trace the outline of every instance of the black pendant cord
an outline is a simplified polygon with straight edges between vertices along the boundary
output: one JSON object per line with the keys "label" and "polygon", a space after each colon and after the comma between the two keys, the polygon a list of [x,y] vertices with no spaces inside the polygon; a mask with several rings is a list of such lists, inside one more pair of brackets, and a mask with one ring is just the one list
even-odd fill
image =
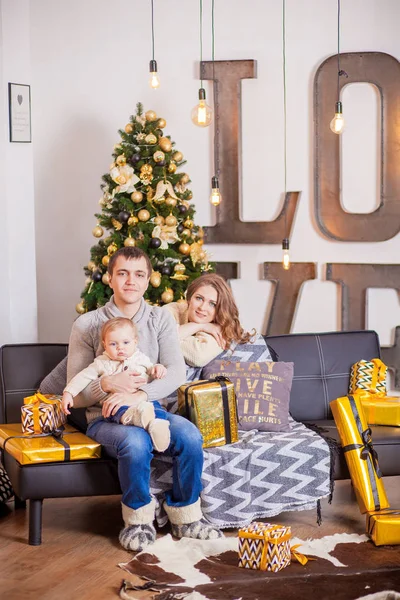
{"label": "black pendant cord", "polygon": [[202,65],[203,59],[203,4],[202,0],[200,0],[199,5],[200,12],[199,16],[200,22],[200,29],[199,27],[200,35],[200,73],[201,83],[200,87],[203,88],[203,69]]}
{"label": "black pendant cord", "polygon": [[215,79],[215,0],[212,0],[212,55],[213,77],[214,103],[215,118],[214,131],[214,174],[218,179],[220,174],[219,159],[219,145],[220,147],[219,136],[220,132],[219,127],[219,106],[218,87],[218,83]]}
{"label": "black pendant cord", "polygon": [[[284,119],[284,146],[283,150],[284,158],[284,203],[286,202],[287,188],[287,112],[286,77],[286,11],[285,0],[282,0],[282,54],[283,76],[283,97]],[[287,210],[284,211],[284,239],[288,241],[287,218]]]}
{"label": "black pendant cord", "polygon": [[338,0],[337,5],[337,101],[340,101],[340,76],[341,72],[340,65],[340,11],[341,9],[340,4],[340,0]]}
{"label": "black pendant cord", "polygon": [[152,59],[154,62],[154,53],[155,55],[154,49],[155,45],[154,38],[154,0],[151,0],[151,19],[152,39]]}

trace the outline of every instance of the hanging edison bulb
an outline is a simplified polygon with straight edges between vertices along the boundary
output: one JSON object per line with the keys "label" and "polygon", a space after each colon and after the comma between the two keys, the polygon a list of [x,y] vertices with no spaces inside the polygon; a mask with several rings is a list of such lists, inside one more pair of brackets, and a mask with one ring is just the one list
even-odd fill
{"label": "hanging edison bulb", "polygon": [[160,85],[160,82],[159,77],[157,71],[157,64],[156,60],[150,60],[150,65],[149,69],[150,71],[150,75],[149,84],[152,89],[158,89]]}
{"label": "hanging edison bulb", "polygon": [[335,103],[335,115],[333,119],[331,120],[330,124],[330,128],[332,132],[339,135],[340,134],[344,131],[345,122],[344,121],[342,110],[342,104],[340,101]]}
{"label": "hanging edison bulb", "polygon": [[210,198],[210,201],[212,205],[217,206],[219,205],[222,199],[220,192],[219,185],[219,181],[217,176],[213,176],[212,179],[212,190]]}
{"label": "hanging edison bulb", "polygon": [[290,266],[289,244],[289,239],[285,237],[282,241],[283,258],[282,261],[283,267],[285,270],[289,270]]}
{"label": "hanging edison bulb", "polygon": [[199,98],[199,102],[192,110],[191,115],[191,119],[194,124],[200,127],[206,127],[210,125],[212,118],[212,110],[210,106],[206,102],[206,94],[204,88],[200,88],[198,96]]}

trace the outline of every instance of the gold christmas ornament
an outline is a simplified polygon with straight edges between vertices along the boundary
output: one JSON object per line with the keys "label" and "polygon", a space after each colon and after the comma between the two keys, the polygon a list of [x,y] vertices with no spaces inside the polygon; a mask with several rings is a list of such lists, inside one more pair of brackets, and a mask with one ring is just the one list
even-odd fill
{"label": "gold christmas ornament", "polygon": [[177,165],[173,162],[171,162],[168,166],[168,172],[172,174],[175,173],[176,169],[177,169]]}
{"label": "gold christmas ornament", "polygon": [[191,191],[188,191],[187,195],[187,199],[192,199],[193,195]]}
{"label": "gold christmas ornament", "polygon": [[175,226],[177,222],[177,221],[176,217],[171,214],[165,218],[165,224],[170,227]]}
{"label": "gold christmas ornament", "polygon": [[140,170],[140,172],[141,176],[142,174],[146,175],[148,174],[152,174],[153,168],[152,166],[148,164],[143,164]]}
{"label": "gold christmas ornament", "polygon": [[102,276],[102,280],[103,284],[108,285],[109,285],[110,279],[109,273],[107,272]]}
{"label": "gold christmas ornament", "polygon": [[106,267],[108,266],[110,258],[108,255],[106,255],[102,257],[102,264]]}
{"label": "gold christmas ornament", "polygon": [[160,286],[161,282],[161,274],[157,271],[153,271],[150,277],[150,284],[154,287],[156,288]]}
{"label": "gold christmas ornament", "polygon": [[190,178],[185,172],[181,177],[180,179],[181,183],[186,184],[190,181]]}
{"label": "gold christmas ornament", "polygon": [[78,314],[83,314],[86,312],[86,308],[83,300],[77,304],[75,308],[75,309]]}
{"label": "gold christmas ornament", "polygon": [[199,262],[205,262],[206,256],[206,254],[203,249],[202,246],[196,242],[190,245],[190,255],[192,262],[193,266],[194,266]]}
{"label": "gold christmas ornament", "polygon": [[166,288],[162,294],[161,295],[161,299],[164,303],[168,303],[172,302],[174,294],[173,295],[173,290],[170,288]]}
{"label": "gold christmas ornament", "polygon": [[122,149],[121,144],[117,143],[118,144],[115,144],[113,148],[115,152],[116,151],[117,151],[121,149],[121,147]]}
{"label": "gold christmas ornament", "polygon": [[87,266],[88,270],[93,271],[96,269],[96,263],[95,265],[94,261],[91,260],[89,261]]}
{"label": "gold christmas ornament", "polygon": [[157,143],[157,138],[154,134],[150,133],[151,134],[146,135],[145,140],[146,143],[150,145],[153,145]]}
{"label": "gold christmas ornament", "polygon": [[172,148],[172,144],[169,138],[165,137],[161,137],[158,142],[158,144],[162,150],[166,152],[170,152]]}
{"label": "gold christmas ornament", "polygon": [[185,298],[179,298],[181,299],[177,300],[177,304],[187,304],[187,300],[186,302]]}
{"label": "gold christmas ornament", "polygon": [[154,196],[154,192],[153,188],[149,187],[147,191],[147,195],[146,196],[148,201],[150,201],[152,200]]}
{"label": "gold christmas ornament", "polygon": [[109,256],[110,256],[115,253],[118,249],[117,245],[114,242],[107,247],[107,252]]}
{"label": "gold christmas ornament", "polygon": [[199,245],[203,245],[204,244],[204,240],[202,239],[198,239],[197,242]]}
{"label": "gold christmas ornament", "polygon": [[191,230],[186,228],[182,232],[182,236],[185,237],[189,237],[191,234]]}
{"label": "gold christmas ornament", "polygon": [[165,156],[164,152],[160,151],[157,151],[153,154],[153,158],[156,163],[160,162],[164,160]]}
{"label": "gold christmas ornament", "polygon": [[184,226],[187,228],[192,229],[194,225],[193,221],[189,218],[184,221]]}
{"label": "gold christmas ornament", "polygon": [[111,221],[116,231],[119,231],[122,227],[123,226],[121,222],[120,222],[114,218],[112,218]]}
{"label": "gold christmas ornament", "polygon": [[133,132],[133,128],[132,124],[128,123],[125,127],[125,131],[127,134],[131,134]]}
{"label": "gold christmas ornament", "polygon": [[116,159],[116,164],[120,166],[124,166],[126,163],[126,158],[124,154],[120,154]]}
{"label": "gold christmas ornament", "polygon": [[157,120],[157,116],[154,110],[149,110],[145,113],[145,117],[148,122],[152,122]]}
{"label": "gold christmas ornament", "polygon": [[176,206],[177,202],[177,200],[176,199],[169,196],[168,196],[165,201],[165,204],[170,207],[172,208]]}
{"label": "gold christmas ornament", "polygon": [[173,160],[176,160],[174,161],[179,162],[183,160],[183,155],[180,151],[176,151],[172,156]]}
{"label": "gold christmas ornament", "polygon": [[198,238],[203,238],[204,236],[204,231],[200,226],[196,234]]}
{"label": "gold christmas ornament", "polygon": [[135,203],[139,203],[143,200],[143,196],[142,192],[138,191],[136,191],[131,194],[131,200]]}
{"label": "gold christmas ornament", "polygon": [[182,243],[179,247],[179,252],[183,254],[184,255],[188,255],[190,252],[190,248],[189,244],[185,243]]}
{"label": "gold christmas ornament", "polygon": [[159,118],[158,121],[157,126],[162,129],[163,128],[165,128],[167,123],[166,124],[166,120],[162,118]]}
{"label": "gold christmas ornament", "polygon": [[101,238],[103,236],[104,232],[104,231],[100,225],[96,225],[92,231],[93,236],[97,238]]}
{"label": "gold christmas ornament", "polygon": [[160,215],[157,215],[154,219],[154,221],[155,225],[159,225],[160,226],[164,224],[164,217]]}
{"label": "gold christmas ornament", "polygon": [[135,226],[138,222],[138,218],[136,216],[132,215],[128,220],[128,226]]}
{"label": "gold christmas ornament", "polygon": [[137,244],[136,243],[135,239],[130,236],[129,236],[125,239],[124,244],[124,246],[127,247],[133,247]]}
{"label": "gold christmas ornament", "polygon": [[185,265],[181,263],[177,263],[174,267],[174,271],[177,273],[184,273],[186,269]]}
{"label": "gold christmas ornament", "polygon": [[149,220],[150,218],[150,212],[146,209],[141,209],[138,213],[138,219],[143,222],[145,222]]}

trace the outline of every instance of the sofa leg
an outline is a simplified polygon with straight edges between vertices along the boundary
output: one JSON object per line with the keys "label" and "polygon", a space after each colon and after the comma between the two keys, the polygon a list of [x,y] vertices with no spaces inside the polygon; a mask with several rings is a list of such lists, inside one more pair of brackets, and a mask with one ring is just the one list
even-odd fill
{"label": "sofa leg", "polygon": [[17,496],[15,494],[14,499],[14,506],[16,510],[19,509],[26,509],[26,501],[21,499]]}
{"label": "sofa leg", "polygon": [[38,499],[32,500],[32,498],[29,502],[29,545],[37,546],[41,544],[42,520],[42,509],[43,499]]}

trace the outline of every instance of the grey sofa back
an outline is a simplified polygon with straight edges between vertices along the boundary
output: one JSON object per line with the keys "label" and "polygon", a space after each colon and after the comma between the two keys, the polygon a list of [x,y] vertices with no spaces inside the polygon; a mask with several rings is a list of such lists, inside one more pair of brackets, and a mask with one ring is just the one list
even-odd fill
{"label": "grey sofa back", "polygon": [[266,337],[267,343],[276,353],[280,361],[289,362],[294,362],[294,374],[290,404],[290,412],[295,420],[302,421],[308,421],[333,419],[329,404],[331,400],[347,395],[349,386],[349,378],[351,366],[356,362],[362,359],[369,360],[380,357],[380,348],[378,336],[376,331],[365,331],[338,332],[314,334],[292,334]]}
{"label": "grey sofa back", "polygon": [[11,344],[0,347],[0,423],[19,423],[21,418],[21,407],[24,397],[29,396],[37,390],[42,379],[66,356],[68,348],[67,344]]}

